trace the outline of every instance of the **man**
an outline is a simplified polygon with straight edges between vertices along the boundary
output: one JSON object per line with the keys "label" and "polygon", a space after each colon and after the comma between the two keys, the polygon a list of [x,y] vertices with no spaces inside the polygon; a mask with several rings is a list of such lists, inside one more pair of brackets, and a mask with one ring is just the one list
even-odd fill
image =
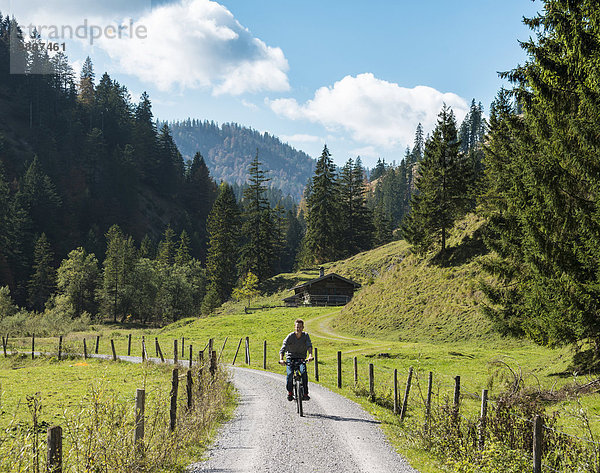
{"label": "man", "polygon": [[[279,363],[286,366],[286,361],[284,355],[289,359],[300,359],[309,362],[313,360],[312,350],[313,349],[309,334],[303,331],[305,322],[301,319],[296,319],[294,329],[284,340],[280,352],[280,359]],[[305,363],[299,364],[299,370],[302,376],[302,380],[304,391],[303,400],[309,400],[308,389],[308,377]],[[286,368],[287,374],[287,382],[288,400],[293,401],[293,367],[288,363]],[[306,358],[307,350],[310,355]]]}

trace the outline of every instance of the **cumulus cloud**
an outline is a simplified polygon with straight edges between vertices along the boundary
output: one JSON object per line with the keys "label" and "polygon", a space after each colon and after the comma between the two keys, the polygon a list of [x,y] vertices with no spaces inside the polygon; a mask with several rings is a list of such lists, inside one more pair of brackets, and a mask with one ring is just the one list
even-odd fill
{"label": "cumulus cloud", "polygon": [[355,142],[363,146],[362,150],[374,152],[374,147],[389,149],[413,143],[416,126],[420,122],[426,131],[432,130],[437,120],[437,116],[444,103],[452,108],[458,120],[463,119],[469,107],[464,99],[453,93],[443,93],[427,86],[419,86],[412,88],[405,88],[393,83],[378,79],[371,72],[355,76],[347,76],[330,87],[323,87],[317,90],[313,98],[302,105],[292,98],[286,98],[270,101],[270,108],[279,115],[294,120],[306,120],[323,125],[330,132],[349,132]]}
{"label": "cumulus cloud", "polygon": [[287,74],[289,67],[281,48],[269,46],[254,36],[234,18],[233,14],[219,3],[208,0],[182,0],[177,3],[167,4],[157,8],[137,19],[137,24],[146,26],[148,38],[117,41],[103,38],[97,42],[119,65],[123,71],[137,76],[143,81],[154,84],[162,90],[194,88],[211,88],[215,95],[225,94],[238,95],[248,92],[253,93],[261,91],[284,91],[290,89]]}
{"label": "cumulus cloud", "polygon": [[[0,11],[14,15],[28,34],[33,24],[46,40],[53,31],[61,35],[66,31],[86,31],[77,27],[85,24],[87,31],[86,38],[77,37],[77,32],[69,37],[88,48],[92,45],[105,51],[121,71],[136,76],[144,82],[155,85],[162,90],[207,88],[215,95],[227,94],[236,95],[266,91],[286,91],[290,88],[287,73],[289,66],[282,50],[266,44],[238,22],[228,9],[214,0],[181,0],[151,9],[151,0],[107,0],[100,2],[93,0],[0,0]],[[120,29],[123,35],[115,35]],[[91,40],[93,34],[99,35]]]}

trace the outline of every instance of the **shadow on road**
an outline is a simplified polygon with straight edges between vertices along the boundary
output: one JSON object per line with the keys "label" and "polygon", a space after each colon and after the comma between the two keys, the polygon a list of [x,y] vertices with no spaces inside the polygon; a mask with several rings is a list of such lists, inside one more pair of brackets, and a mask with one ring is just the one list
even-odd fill
{"label": "shadow on road", "polygon": [[351,418],[332,415],[320,414],[311,414],[305,413],[304,417],[311,418],[316,418],[327,419],[336,421],[351,422],[357,422],[373,424],[378,425],[381,423],[374,420],[355,418]]}

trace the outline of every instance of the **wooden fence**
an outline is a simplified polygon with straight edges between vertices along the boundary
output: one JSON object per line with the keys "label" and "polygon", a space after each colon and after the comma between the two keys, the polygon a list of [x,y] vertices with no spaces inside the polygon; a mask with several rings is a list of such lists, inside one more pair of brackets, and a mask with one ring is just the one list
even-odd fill
{"label": "wooden fence", "polygon": [[[218,354],[214,347],[214,340],[210,339],[204,348],[198,351],[198,356],[194,359],[193,344],[187,344],[182,336],[181,340],[173,339],[173,359],[167,360],[157,337],[154,341],[156,357],[153,361],[164,363],[172,363],[176,366],[173,370],[170,411],[170,428],[174,430],[177,420],[177,395],[179,387],[179,366],[185,363],[190,370],[195,362],[204,367],[205,357],[208,361],[209,372],[214,375],[229,338],[225,338]],[[400,421],[404,421],[410,409],[417,409],[418,405],[410,406],[410,392],[416,372],[411,366],[407,373],[403,393],[398,380],[398,370],[394,368],[391,383],[393,395],[391,410],[398,416]],[[544,425],[543,418],[538,415],[526,421],[531,423],[531,450],[533,472],[557,471],[543,464],[544,448],[544,436],[548,429]],[[480,396],[470,395],[471,400],[477,397],[480,401],[479,415],[477,419],[477,448],[482,451],[486,446],[486,440],[489,436],[488,427],[488,419],[490,399],[488,390],[483,389]],[[434,386],[434,372],[429,372],[427,376],[427,389],[424,398],[422,432],[426,433],[432,430],[432,402]],[[48,464],[59,465],[61,456],[60,447],[62,441],[60,426],[48,428]],[[451,411],[451,421],[458,426],[461,415],[461,400],[464,396],[462,389],[460,375],[453,378]],[[136,439],[143,439],[144,432],[143,417],[145,393],[141,389],[136,394]],[[240,337],[231,364],[235,365],[243,343],[244,348],[244,363],[251,366],[250,337]],[[368,363],[368,399],[373,402],[378,402],[374,363]],[[343,355],[342,351],[337,351],[335,359],[336,384],[339,389],[344,388]],[[355,355],[352,359],[352,380],[354,388],[360,384],[358,359]],[[88,353],[87,340],[83,339],[83,358],[98,356],[101,338],[98,334],[95,340],[95,356]],[[192,379],[189,369],[186,375],[186,390],[189,407],[192,402]],[[265,371],[268,367],[267,340],[262,342],[261,366]],[[323,356],[316,346],[314,352],[315,361],[314,370],[315,381],[319,381],[319,358]],[[148,356],[144,337],[141,339],[140,353],[143,361],[151,360]],[[116,361],[122,358],[117,355],[114,340],[110,339],[110,359]],[[5,357],[9,355],[9,336],[2,337],[2,346]],[[59,336],[56,355],[60,360],[63,355],[63,339]],[[132,337],[128,334],[127,347],[127,356],[132,356]],[[31,338],[31,357],[35,357],[36,338],[34,334]],[[600,453],[600,445],[588,439],[578,439],[593,444],[596,453]],[[598,471],[600,471],[600,454],[598,454]],[[61,472],[60,467],[56,466],[52,471]],[[211,357],[203,356],[207,350]],[[558,434],[568,435],[562,431]]]}

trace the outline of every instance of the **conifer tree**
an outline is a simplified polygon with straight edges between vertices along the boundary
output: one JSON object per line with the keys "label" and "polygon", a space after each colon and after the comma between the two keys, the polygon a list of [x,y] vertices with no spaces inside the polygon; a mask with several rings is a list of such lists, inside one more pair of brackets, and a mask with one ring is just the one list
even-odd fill
{"label": "conifer tree", "polygon": [[264,185],[270,181],[261,167],[262,163],[258,160],[258,149],[256,155],[249,167],[249,186],[245,189],[242,204],[243,212],[242,217],[243,221],[242,232],[245,240],[241,248],[240,261],[240,272],[244,274],[251,271],[261,281],[271,276],[273,270],[274,256],[272,235],[274,228],[270,205],[264,194],[268,188]]}
{"label": "conifer tree", "polygon": [[303,244],[304,264],[318,264],[337,259],[340,255],[339,246],[340,232],[341,228],[339,202],[339,186],[337,179],[336,169],[326,144],[316,164],[315,173],[311,181],[306,201],[307,205],[307,214],[306,218],[307,228]]}
{"label": "conifer tree", "polygon": [[79,85],[79,100],[87,109],[91,109],[94,102],[94,93],[95,89],[94,82],[95,75],[93,65],[91,58],[87,56],[82,67]]}
{"label": "conifer tree", "polygon": [[[584,340],[591,342],[596,360],[600,359],[600,224],[598,215],[600,188],[600,169],[598,158],[600,102],[600,92],[594,85],[597,81],[597,59],[600,52],[600,26],[596,20],[598,11],[596,2],[583,1],[544,0],[543,13],[524,22],[536,32],[536,36],[522,45],[529,56],[527,62],[506,75],[515,85],[514,93],[524,115],[508,121],[513,145],[505,155],[499,146],[508,171],[498,176],[512,192],[505,193],[496,211],[507,216],[508,229],[499,229],[497,244],[502,246],[506,269],[514,279],[513,285],[518,288],[518,297],[502,304],[520,319],[520,328],[539,343],[556,345],[566,343],[580,344]],[[494,134],[500,143],[502,127]],[[503,189],[497,183],[492,189]]]}
{"label": "conifer tree", "polygon": [[430,139],[426,142],[424,159],[419,165],[419,176],[416,183],[417,194],[412,197],[410,213],[403,226],[403,231],[406,238],[417,250],[423,252],[429,250],[436,241],[440,242],[442,254],[445,250],[447,231],[451,228],[455,220],[466,212],[468,205],[468,196],[465,192],[466,183],[465,178],[466,166],[458,150],[459,146],[455,119],[452,111],[444,105],[438,117],[438,123]]}
{"label": "conifer tree", "polygon": [[28,303],[31,308],[39,312],[43,311],[46,302],[54,290],[56,281],[56,272],[53,266],[53,260],[54,256],[46,235],[43,233],[37,240],[34,249],[34,257],[33,272],[28,284]]}
{"label": "conifer tree", "polygon": [[365,196],[364,170],[359,156],[355,162],[350,158],[342,169],[340,177],[340,201],[341,211],[340,215],[341,225],[341,231],[339,249],[342,256],[348,256],[370,249],[374,230],[371,211],[366,207]]}
{"label": "conifer tree", "polygon": [[169,224],[164,232],[163,238],[158,246],[157,260],[163,264],[167,266],[173,265],[175,258],[175,253],[176,251],[174,239],[175,238],[175,234],[173,230]]}
{"label": "conifer tree", "polygon": [[191,257],[189,252],[190,242],[189,237],[187,233],[184,229],[181,233],[174,260],[175,263],[182,266],[187,264],[191,261]]}
{"label": "conifer tree", "polygon": [[125,317],[132,301],[133,288],[131,284],[136,257],[132,238],[124,235],[118,225],[113,225],[106,234],[107,245],[106,256],[103,265],[103,280],[102,297],[104,306],[107,313],[113,316],[113,322],[116,323],[119,316]]}
{"label": "conifer tree", "polygon": [[231,187],[225,183],[221,183],[218,196],[209,215],[207,226],[210,237],[208,246],[207,269],[207,279],[208,283],[207,296],[203,302],[203,312],[208,313],[229,299],[234,286],[237,280],[237,262],[239,251],[239,227],[240,215],[239,208]]}

